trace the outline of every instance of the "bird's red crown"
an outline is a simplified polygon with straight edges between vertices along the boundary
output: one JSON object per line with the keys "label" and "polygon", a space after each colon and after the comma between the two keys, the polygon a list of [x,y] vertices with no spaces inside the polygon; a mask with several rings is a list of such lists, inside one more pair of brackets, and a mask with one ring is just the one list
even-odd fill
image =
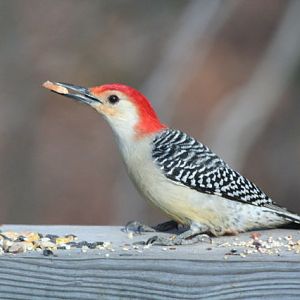
{"label": "bird's red crown", "polygon": [[166,128],[166,126],[160,122],[160,121],[150,102],[148,100],[142,93],[135,89],[126,85],[117,83],[113,83],[111,84],[107,84],[91,88],[90,90],[93,94],[97,95],[101,95],[104,91],[118,91],[126,95],[127,99],[129,99],[134,104],[137,109],[139,117],[139,121],[135,128],[139,136],[141,136],[156,132]]}

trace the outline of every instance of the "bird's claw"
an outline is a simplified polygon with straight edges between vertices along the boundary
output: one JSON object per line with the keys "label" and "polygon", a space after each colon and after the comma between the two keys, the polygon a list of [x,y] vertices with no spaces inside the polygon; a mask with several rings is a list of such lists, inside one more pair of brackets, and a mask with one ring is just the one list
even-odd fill
{"label": "bird's claw", "polygon": [[156,230],[151,227],[137,221],[129,221],[125,226],[124,231],[128,233],[131,232],[135,233],[136,234],[140,234],[144,232],[156,232],[154,231]]}
{"label": "bird's claw", "polygon": [[146,241],[146,245],[155,245],[166,246],[170,246],[174,245],[174,244],[171,239],[169,236],[169,238],[160,236],[154,236],[150,238]]}
{"label": "bird's claw", "polygon": [[145,244],[147,245],[151,244],[152,245],[169,246],[188,245],[196,244],[200,242],[207,242],[212,243],[212,240],[210,236],[206,234],[201,234],[195,236],[191,238],[186,238],[179,235],[178,236],[174,236],[174,235],[166,237],[162,236],[154,236],[148,239]]}
{"label": "bird's claw", "polygon": [[130,221],[126,224],[124,229],[122,230],[125,232],[132,232],[136,234],[140,234],[143,232],[156,232],[156,231],[160,232],[164,232],[176,229],[177,231],[178,229],[178,224],[176,221],[170,220],[171,221],[164,222],[154,226],[153,227],[149,226],[137,221]]}

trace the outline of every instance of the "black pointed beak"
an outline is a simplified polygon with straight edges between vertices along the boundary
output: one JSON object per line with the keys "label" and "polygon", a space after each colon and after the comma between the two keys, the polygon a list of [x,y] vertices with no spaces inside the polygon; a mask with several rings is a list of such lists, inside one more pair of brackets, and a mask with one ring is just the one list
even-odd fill
{"label": "black pointed beak", "polygon": [[59,86],[65,88],[64,92],[60,92],[59,90],[51,90],[54,92],[59,94],[73,99],[80,102],[91,105],[91,104],[98,103],[102,103],[102,101],[97,98],[93,95],[91,94],[89,89],[84,87],[78,86],[72,84],[57,82],[52,82],[54,85]]}

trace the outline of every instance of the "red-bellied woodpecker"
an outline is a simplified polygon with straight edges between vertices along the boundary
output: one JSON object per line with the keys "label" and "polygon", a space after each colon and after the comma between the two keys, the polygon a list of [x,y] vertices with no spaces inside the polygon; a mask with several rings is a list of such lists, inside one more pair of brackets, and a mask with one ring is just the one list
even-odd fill
{"label": "red-bellied woodpecker", "polygon": [[206,146],[181,131],[172,129],[161,123],[148,100],[137,90],[122,84],[108,84],[90,88],[86,88],[64,83],[54,83],[49,82],[43,83],[45,87],[55,92],[89,105],[105,117],[115,134],[128,174],[141,194],[160,208],[175,221],[188,227],[187,231],[180,234],[172,241],[159,238],[156,242],[162,244],[185,244],[190,239],[202,233],[209,233],[216,236],[227,234],[234,234],[250,230],[264,228],[273,228],[295,223],[300,224],[300,217],[277,205],[260,189],[245,177],[236,172]]}

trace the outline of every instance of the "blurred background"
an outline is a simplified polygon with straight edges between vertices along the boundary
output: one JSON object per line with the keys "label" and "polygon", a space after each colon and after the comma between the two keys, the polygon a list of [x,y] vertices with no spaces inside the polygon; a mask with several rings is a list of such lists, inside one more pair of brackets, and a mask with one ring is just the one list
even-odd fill
{"label": "blurred background", "polygon": [[140,197],[127,177],[110,128],[100,116],[90,108],[71,101],[41,88],[42,81],[49,80],[67,82],[84,86],[91,86],[114,82],[126,83],[142,91],[151,101],[164,123],[187,132],[206,144],[235,168],[255,182],[277,202],[300,214],[300,1],[266,0],[204,0],[192,1],[170,0],[112,0],[108,1],[54,0],[0,0],[0,223],[52,224],[123,224],[132,219],[152,224],[168,219]]}

